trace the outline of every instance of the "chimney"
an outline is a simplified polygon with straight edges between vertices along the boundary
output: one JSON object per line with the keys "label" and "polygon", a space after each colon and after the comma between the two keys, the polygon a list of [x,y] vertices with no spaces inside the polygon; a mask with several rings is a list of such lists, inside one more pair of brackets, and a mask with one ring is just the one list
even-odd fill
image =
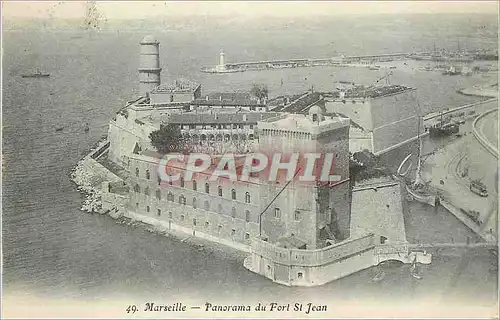
{"label": "chimney", "polygon": [[220,95],[219,100],[222,101],[222,95]]}
{"label": "chimney", "polygon": [[209,101],[209,96],[207,94],[206,99],[206,101]]}

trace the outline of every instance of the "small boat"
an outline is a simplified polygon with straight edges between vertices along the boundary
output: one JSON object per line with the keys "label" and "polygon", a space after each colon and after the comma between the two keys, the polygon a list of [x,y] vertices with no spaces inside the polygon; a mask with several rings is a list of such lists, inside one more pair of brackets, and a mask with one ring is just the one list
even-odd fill
{"label": "small boat", "polygon": [[85,126],[84,130],[85,132],[89,132],[89,128],[90,130],[88,123],[86,123]]}
{"label": "small boat", "polygon": [[394,66],[390,66],[389,69],[396,69],[398,67]]}
{"label": "small boat", "polygon": [[64,127],[57,127],[59,128],[55,128],[57,129],[54,131],[59,132],[63,131]]}
{"label": "small boat", "polygon": [[410,275],[414,278],[418,280],[424,279],[423,278],[421,275],[420,269],[416,261],[416,256],[412,263],[412,265],[410,268]]}
{"label": "small boat", "polygon": [[370,70],[380,70],[380,66],[379,66],[372,65],[367,68]]}
{"label": "small boat", "polygon": [[38,70],[36,73],[28,74],[24,74],[20,76],[23,78],[43,78],[50,77],[50,74],[42,73],[42,72]]}

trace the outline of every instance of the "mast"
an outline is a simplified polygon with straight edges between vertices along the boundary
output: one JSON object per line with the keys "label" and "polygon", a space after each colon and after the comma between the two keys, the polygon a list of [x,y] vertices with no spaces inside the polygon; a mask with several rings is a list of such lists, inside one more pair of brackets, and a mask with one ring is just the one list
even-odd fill
{"label": "mast", "polygon": [[[421,121],[420,112],[418,112],[418,116],[417,118],[418,124],[417,129],[418,147],[418,151],[417,155],[418,157],[417,162],[417,166],[415,176],[414,186],[418,186],[418,185],[422,184],[421,173],[420,174],[421,168],[421,159],[422,141],[420,133],[420,125]],[[418,110],[420,110],[420,107],[417,99]]]}

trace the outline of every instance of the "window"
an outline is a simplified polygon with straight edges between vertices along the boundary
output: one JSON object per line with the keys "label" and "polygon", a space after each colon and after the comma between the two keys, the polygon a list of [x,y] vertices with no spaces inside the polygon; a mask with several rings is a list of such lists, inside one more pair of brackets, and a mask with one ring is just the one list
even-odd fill
{"label": "window", "polygon": [[235,189],[232,189],[231,192],[231,196],[234,201],[236,198],[236,193]]}
{"label": "window", "polygon": [[150,191],[148,187],[146,187],[144,191],[144,193],[147,197],[148,196],[150,195]]}
{"label": "window", "polygon": [[193,190],[196,191],[197,189],[197,184],[195,180],[193,180]]}
{"label": "window", "polygon": [[301,212],[298,210],[296,210],[294,214],[294,217],[296,221],[300,220],[301,218]]}
{"label": "window", "polygon": [[236,234],[236,230],[234,229],[231,230],[231,235],[235,235]]}
{"label": "window", "polygon": [[210,224],[207,220],[207,222],[205,222],[205,227],[208,228]]}
{"label": "window", "polygon": [[246,203],[250,203],[250,194],[251,193],[247,192],[245,194],[245,201]]}
{"label": "window", "polygon": [[193,226],[196,226],[197,222],[196,224],[196,219],[193,219]]}
{"label": "window", "polygon": [[254,125],[250,125],[250,129],[253,129],[254,127]]}
{"label": "window", "polygon": [[245,233],[245,238],[247,241],[250,237],[250,234],[249,233]]}
{"label": "window", "polygon": [[136,209],[139,209],[139,203],[136,203]]}
{"label": "window", "polygon": [[303,273],[302,272],[298,272],[297,275],[298,279],[302,279],[303,277]]}
{"label": "window", "polygon": [[185,205],[186,203],[186,198],[182,195],[180,196],[179,197],[179,204]]}
{"label": "window", "polygon": [[222,213],[222,205],[220,204],[218,204],[217,208],[217,212],[220,213]]}
{"label": "window", "polygon": [[139,178],[139,168],[136,168],[135,173],[137,178],[138,176]]}
{"label": "window", "polygon": [[157,215],[160,216],[161,216],[161,209],[157,209]]}
{"label": "window", "polygon": [[186,218],[184,217],[186,216],[182,215],[180,216],[182,221]]}
{"label": "window", "polygon": [[174,202],[172,201],[174,201],[174,196],[170,191],[167,196],[167,200],[170,201]]}
{"label": "window", "polygon": [[150,177],[150,171],[148,170],[146,170],[146,179],[148,179],[149,181]]}
{"label": "window", "polygon": [[158,185],[161,185],[161,181],[162,181],[160,176],[158,176],[157,179]]}
{"label": "window", "polygon": [[172,219],[173,217],[173,213],[171,212],[168,213],[169,219]]}
{"label": "window", "polygon": [[159,200],[161,200],[161,192],[162,191],[158,190],[156,192],[156,198]]}
{"label": "window", "polygon": [[236,217],[236,208],[234,207],[232,207],[232,210],[231,217],[234,218]]}
{"label": "window", "polygon": [[218,227],[218,233],[221,233],[222,229],[222,227],[220,224]]}
{"label": "window", "polygon": [[193,198],[192,203],[194,209],[198,208],[197,207],[197,202],[196,198]]}
{"label": "window", "polygon": [[184,178],[182,177],[180,177],[180,187],[184,187],[185,183],[184,182]]}
{"label": "window", "polygon": [[138,184],[137,183],[134,187],[134,191],[135,193],[139,193],[140,192],[140,188]]}
{"label": "window", "polygon": [[209,184],[210,183],[206,183],[205,186],[205,193],[209,194],[210,189]]}
{"label": "window", "polygon": [[149,214],[150,210],[150,206],[147,206],[146,209],[146,210]]}
{"label": "window", "polygon": [[316,121],[318,121],[318,117],[317,114],[313,114],[312,116],[312,120],[315,122]]}
{"label": "window", "polygon": [[223,196],[223,194],[222,187],[220,186],[218,186],[218,194],[219,196]]}
{"label": "window", "polygon": [[210,205],[208,200],[205,200],[204,203],[204,210],[209,211],[210,211]]}
{"label": "window", "polygon": [[247,210],[245,212],[245,220],[246,222],[250,222],[251,214],[250,216],[250,212],[251,211]]}
{"label": "window", "polygon": [[275,208],[274,214],[275,218],[279,219],[280,217],[281,219],[281,212],[279,208]]}

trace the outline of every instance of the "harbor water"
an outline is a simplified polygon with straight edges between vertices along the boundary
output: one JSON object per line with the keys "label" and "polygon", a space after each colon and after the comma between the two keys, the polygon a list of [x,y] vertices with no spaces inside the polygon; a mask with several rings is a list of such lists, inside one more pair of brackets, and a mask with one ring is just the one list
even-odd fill
{"label": "harbor water", "polygon": [[[240,255],[209,246],[195,247],[177,240],[147,232],[143,227],[119,224],[108,216],[88,214],[79,210],[83,199],[69,179],[70,170],[95,143],[106,135],[108,122],[117,110],[134,97],[138,87],[139,42],[147,32],[135,30],[112,30],[89,34],[83,31],[69,31],[24,29],[4,31],[3,80],[3,294],[27,297],[70,298],[99,302],[113,297],[145,302],[147,298],[162,300],[188,298],[196,302],[281,300],[286,301],[328,299],[334,301],[371,300],[402,304],[421,299],[492,306],[496,300],[497,267],[496,257],[486,250],[446,252],[435,254],[431,265],[424,267],[422,281],[411,278],[408,265],[392,268],[381,282],[373,283],[373,270],[369,269],[317,288],[288,288],[274,283],[245,269]],[[433,41],[453,49],[458,32],[463,34],[461,43],[471,48],[484,46],[496,48],[496,17],[431,18],[427,17],[388,17],[378,17],[371,27],[357,17],[343,17],[338,21],[315,22],[305,33],[296,22],[273,28],[271,21],[261,26],[224,28],[214,23],[213,29],[207,29],[204,24],[165,30],[151,28],[147,33],[154,33],[161,43],[162,82],[166,83],[182,77],[202,83],[203,92],[249,90],[253,83],[267,83],[271,97],[287,93],[295,94],[313,88],[319,91],[332,91],[335,81],[351,81],[361,84],[373,84],[386,73],[383,69],[317,67],[212,75],[199,72],[201,66],[216,65],[219,49],[224,48],[227,60],[242,61],[331,56],[333,51],[357,54],[410,51],[431,46]],[[461,88],[494,82],[497,75],[445,76],[438,72],[421,71],[422,62],[391,62],[395,67],[390,83],[417,87],[422,114],[473,102],[481,99],[456,93]],[[437,210],[413,203],[405,211],[408,240],[424,242],[464,241],[475,236],[443,208]],[[37,69],[50,74],[50,78],[26,79],[19,76]],[[91,129],[86,133],[85,122]]]}

